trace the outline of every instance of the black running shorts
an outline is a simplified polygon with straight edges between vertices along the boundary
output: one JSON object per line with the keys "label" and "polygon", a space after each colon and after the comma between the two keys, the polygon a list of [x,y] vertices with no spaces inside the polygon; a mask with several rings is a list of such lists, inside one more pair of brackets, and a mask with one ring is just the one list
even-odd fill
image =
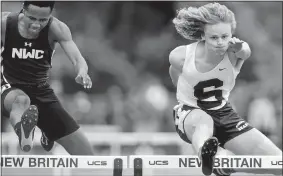
{"label": "black running shorts", "polygon": [[[232,139],[241,134],[253,129],[254,128],[250,125],[242,118],[235,112],[229,103],[228,102],[225,106],[217,110],[202,110],[204,111],[212,117],[214,122],[214,132],[213,136],[215,136],[219,141],[221,147],[224,147],[224,144],[228,141]],[[197,108],[186,106],[188,105],[180,105],[182,106],[178,106],[178,109],[174,108],[173,113],[173,114],[176,130],[180,137],[185,141],[189,143],[191,143],[191,142],[188,138],[184,132],[184,122],[186,118],[188,118],[190,112]],[[180,107],[179,113],[177,113],[177,112]],[[186,113],[181,113],[184,112]]]}
{"label": "black running shorts", "polygon": [[[45,86],[38,87],[19,85],[11,85],[12,89],[20,89],[28,95],[31,100],[31,104],[37,106],[39,111],[39,118],[37,126],[45,133],[49,140],[54,141],[70,134],[76,131],[79,127],[75,120],[65,111],[58,99],[53,90],[48,84],[43,85]],[[3,93],[8,94],[8,90]],[[4,100],[2,99],[2,106]],[[3,109],[1,113],[4,113]],[[2,94],[1,98],[3,98]]]}

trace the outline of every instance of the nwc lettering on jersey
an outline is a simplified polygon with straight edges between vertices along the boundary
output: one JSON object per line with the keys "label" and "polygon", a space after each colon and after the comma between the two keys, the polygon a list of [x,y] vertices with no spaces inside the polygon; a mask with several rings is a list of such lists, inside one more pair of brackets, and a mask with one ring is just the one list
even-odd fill
{"label": "nwc lettering on jersey", "polygon": [[31,52],[27,51],[27,49],[25,48],[12,48],[12,58],[15,58],[16,55],[19,59],[25,59],[29,58],[36,59],[42,59],[44,56],[44,52],[45,51],[41,50],[32,49]]}

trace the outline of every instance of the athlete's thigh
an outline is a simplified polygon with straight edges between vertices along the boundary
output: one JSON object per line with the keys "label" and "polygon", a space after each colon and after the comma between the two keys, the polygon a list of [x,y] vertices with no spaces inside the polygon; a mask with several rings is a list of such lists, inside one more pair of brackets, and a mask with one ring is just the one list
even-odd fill
{"label": "athlete's thigh", "polygon": [[237,155],[278,155],[282,156],[282,151],[269,139],[258,130],[255,128],[252,129],[239,135],[225,143],[224,147]]}
{"label": "athlete's thigh", "polygon": [[58,139],[68,135],[76,131],[79,127],[79,126],[76,122],[65,110],[62,106],[59,101],[58,102],[44,103],[42,103],[38,104],[39,112],[39,117],[38,126],[45,134],[48,138],[49,140],[54,141]]}
{"label": "athlete's thigh", "polygon": [[25,92],[18,88],[12,87],[10,87],[6,89],[5,90],[1,89],[1,112],[2,112],[4,116],[9,116],[9,112],[11,111],[12,107],[12,105],[17,97],[20,96],[24,96],[30,102],[29,97]]}
{"label": "athlete's thigh", "polygon": [[207,125],[209,129],[210,128],[211,128],[213,133],[213,131],[214,123],[212,118],[207,113],[200,109],[194,108],[184,105],[178,105],[180,106],[175,106],[174,111],[174,118],[175,122],[176,130],[181,138],[185,141],[189,143],[191,143],[193,134],[194,134],[195,128],[200,125]]}

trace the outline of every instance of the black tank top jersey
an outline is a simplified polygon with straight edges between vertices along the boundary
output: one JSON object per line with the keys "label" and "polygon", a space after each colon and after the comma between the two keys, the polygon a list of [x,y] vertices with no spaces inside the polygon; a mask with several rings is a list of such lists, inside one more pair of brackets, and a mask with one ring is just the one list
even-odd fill
{"label": "black tank top jersey", "polygon": [[53,50],[49,44],[48,35],[49,27],[52,21],[52,16],[47,25],[41,31],[36,39],[27,39],[21,36],[18,30],[18,17],[19,13],[10,13],[7,18],[5,38],[4,49],[2,53],[2,59],[3,73],[5,78],[9,84],[38,85],[44,83],[48,80],[48,72],[51,67],[51,59],[53,54]]}

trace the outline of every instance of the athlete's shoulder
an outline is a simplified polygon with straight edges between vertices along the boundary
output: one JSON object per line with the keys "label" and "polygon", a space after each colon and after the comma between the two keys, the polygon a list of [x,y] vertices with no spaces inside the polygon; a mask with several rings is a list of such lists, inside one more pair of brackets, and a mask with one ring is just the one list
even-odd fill
{"label": "athlete's shoulder", "polygon": [[196,43],[192,43],[188,45],[182,45],[177,47],[170,52],[169,56],[169,60],[170,64],[179,69],[182,69],[183,65],[185,61],[186,57],[187,54],[185,53],[190,52],[189,49],[193,47],[190,47],[194,45],[198,42],[194,42]]}
{"label": "athlete's shoulder", "polygon": [[8,18],[8,15],[12,12],[1,12],[1,25],[5,25],[6,27],[7,16]]}
{"label": "athlete's shoulder", "polygon": [[2,18],[6,16],[6,17],[12,12],[5,11],[3,12],[1,12],[1,16]]}
{"label": "athlete's shoulder", "polygon": [[10,12],[4,11],[6,12],[1,12],[1,17],[2,19],[7,18],[7,16],[12,12]]}
{"label": "athlete's shoulder", "polygon": [[188,52],[191,52],[186,50],[191,50],[189,49],[193,47],[192,46],[196,44],[198,42],[196,42],[186,45],[182,45],[177,47],[170,52],[169,57],[170,58],[174,58],[172,59],[182,57],[184,60],[186,56],[187,51]]}
{"label": "athlete's shoulder", "polygon": [[178,46],[171,51],[169,55],[169,57],[170,57],[182,54],[183,53],[186,51],[186,45],[180,45],[182,46]]}
{"label": "athlete's shoulder", "polygon": [[12,12],[1,12],[1,33],[2,37],[5,36],[6,31],[6,27],[7,19],[8,15]]}
{"label": "athlete's shoulder", "polygon": [[186,45],[183,45],[179,46],[175,48],[170,52],[169,57],[169,61],[171,65],[177,68],[178,68],[183,65],[184,61],[185,61],[186,49]]}
{"label": "athlete's shoulder", "polygon": [[55,40],[60,41],[60,40],[64,40],[70,37],[71,33],[69,28],[65,23],[61,21],[57,18],[55,17],[51,17],[53,18],[51,23],[50,26],[50,32],[55,38]]}
{"label": "athlete's shoulder", "polygon": [[53,16],[52,19],[52,23],[51,21],[50,27],[52,27],[52,29],[58,30],[62,30],[60,29],[68,27],[66,24],[57,18]]}

